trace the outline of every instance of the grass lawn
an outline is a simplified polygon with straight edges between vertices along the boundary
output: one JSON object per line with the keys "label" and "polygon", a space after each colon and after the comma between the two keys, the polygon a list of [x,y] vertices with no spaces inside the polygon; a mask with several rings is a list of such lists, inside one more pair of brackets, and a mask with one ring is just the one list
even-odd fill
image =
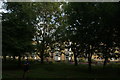
{"label": "grass lawn", "polygon": [[[55,63],[49,64],[47,63],[43,64],[31,62],[30,66],[30,70],[26,75],[25,77],[32,80],[33,79],[57,79],[62,78],[67,79],[72,78],[83,79],[81,78],[86,79],[84,78],[89,79],[98,80],[98,79],[102,80],[102,78],[110,80],[120,80],[120,64],[108,64],[104,70],[103,69],[102,65],[92,65],[92,73],[88,72],[88,65],[86,64],[80,64],[77,66],[72,65],[74,64],[62,63]],[[15,63],[11,63],[13,62],[9,63],[3,63],[3,68],[2,75],[3,79],[12,79],[12,78],[16,79],[20,78],[21,80],[23,73],[23,72],[22,68],[18,67],[19,66]]]}

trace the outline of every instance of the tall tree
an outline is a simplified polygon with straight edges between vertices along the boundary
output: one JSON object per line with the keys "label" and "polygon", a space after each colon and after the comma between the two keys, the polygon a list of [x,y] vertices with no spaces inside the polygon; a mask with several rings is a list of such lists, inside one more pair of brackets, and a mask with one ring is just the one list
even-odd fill
{"label": "tall tree", "polygon": [[[66,8],[66,13],[68,17],[68,22],[70,26],[68,27],[68,31],[71,32],[70,37],[72,41],[76,42],[80,42],[81,45],[85,45],[85,50],[88,55],[89,69],[91,72],[91,61],[92,53],[93,53],[95,48],[100,45],[101,42],[105,44],[106,46],[104,49],[103,54],[105,54],[109,53],[109,47],[111,47],[115,41],[116,40],[120,39],[119,38],[115,36],[119,36],[115,33],[120,32],[117,29],[119,25],[118,24],[119,18],[118,12],[119,14],[119,4],[117,3],[68,3],[68,6]],[[107,57],[105,57],[105,62],[107,59]],[[116,15],[118,16],[113,16]],[[114,19],[115,21],[112,20]],[[108,8],[109,6],[109,10]]]}
{"label": "tall tree", "polygon": [[2,14],[2,27],[3,25],[2,32],[3,33],[2,36],[3,36],[2,41],[3,49],[2,47],[3,51],[3,55],[11,54],[11,55],[15,56],[19,56],[19,64],[21,61],[21,56],[26,52],[31,52],[32,44],[32,39],[35,31],[34,26],[34,24],[33,23],[36,18],[34,16],[33,10],[31,8],[31,3],[12,3],[7,2],[4,6],[7,6],[6,11],[7,9],[7,13]]}
{"label": "tall tree", "polygon": [[[118,30],[119,26],[118,28],[119,24],[119,20],[120,20],[118,17],[119,17],[118,13],[119,15],[119,7],[120,7],[119,3],[101,3],[103,4],[99,4],[99,8],[101,8],[99,14],[101,14],[100,17],[100,23],[101,21],[100,26],[101,24],[101,30],[100,28],[101,33],[99,33],[99,39],[102,40],[100,41],[104,43],[104,48],[103,52],[105,60],[104,62],[104,66],[105,66],[108,60],[110,51],[109,48],[110,48],[114,46],[118,46],[119,44],[118,39],[119,41],[119,37],[118,32],[119,32]],[[108,8],[109,6],[109,10]]]}
{"label": "tall tree", "polygon": [[68,16],[68,21],[70,25],[68,28],[71,33],[72,31],[72,35],[70,34],[71,35],[70,38],[73,42],[78,42],[82,45],[85,45],[86,52],[88,55],[89,68],[91,71],[91,61],[92,53],[93,49],[96,44],[95,43],[97,39],[97,34],[96,36],[97,31],[97,27],[98,21],[97,23],[98,17],[95,12],[96,10],[95,4],[91,3],[68,3],[68,7],[66,12]]}
{"label": "tall tree", "polygon": [[35,41],[37,41],[37,51],[41,53],[39,55],[41,59],[41,63],[43,63],[44,59],[44,56],[46,47],[51,45],[52,41],[56,40],[55,39],[55,37],[53,35],[60,25],[61,13],[60,7],[61,3],[34,3],[32,4],[36,6],[36,7],[35,9],[37,18],[36,18],[37,20],[36,21],[35,28],[37,29],[36,34],[34,37]]}

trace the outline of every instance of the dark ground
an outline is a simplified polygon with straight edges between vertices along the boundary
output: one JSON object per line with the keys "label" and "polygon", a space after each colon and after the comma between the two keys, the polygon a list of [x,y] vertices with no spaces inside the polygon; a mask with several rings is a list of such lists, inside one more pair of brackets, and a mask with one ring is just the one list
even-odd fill
{"label": "dark ground", "polygon": [[[120,80],[120,65],[119,63],[115,63],[107,64],[106,68],[104,69],[103,70],[103,65],[101,64],[96,64],[98,65],[93,64],[92,67],[92,72],[89,72],[88,69],[88,64],[79,64],[78,66],[74,66],[74,64],[57,62],[58,63],[50,63],[52,64],[47,63],[41,64],[37,62],[30,62],[30,68],[29,73],[28,71],[25,77],[25,80],[40,80],[42,79],[47,80],[45,79],[50,80],[50,79],[53,80],[60,80],[58,79],[62,80],[66,79],[70,80],[68,79],[76,80],[74,79],[83,80],[104,80],[102,79],[107,80]],[[3,80],[24,80],[22,79],[23,71],[23,66],[17,66],[19,65],[15,62],[6,62],[8,63],[3,63],[2,70],[2,74]]]}

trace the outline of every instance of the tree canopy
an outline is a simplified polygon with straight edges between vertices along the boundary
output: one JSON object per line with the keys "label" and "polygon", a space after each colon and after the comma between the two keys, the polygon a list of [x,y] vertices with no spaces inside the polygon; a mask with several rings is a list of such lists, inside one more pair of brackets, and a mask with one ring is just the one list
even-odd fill
{"label": "tree canopy", "polygon": [[[45,50],[48,46],[52,48],[53,44],[57,42],[61,44],[59,47],[63,46],[62,42],[67,41],[69,44],[70,40],[73,44],[68,48],[72,48],[72,50],[76,56],[75,59],[83,52],[84,52],[89,55],[87,55],[90,64],[91,62],[91,57],[93,53],[94,53],[96,49],[104,49],[100,51],[106,56],[110,53],[109,52],[112,47],[119,47],[120,45],[119,27],[120,25],[119,20],[120,22],[120,4],[118,3],[87,3],[89,2],[83,3],[70,2],[66,3],[46,3],[48,2],[42,3],[11,3],[7,2],[5,4],[7,12],[2,15],[3,31],[3,43],[2,41],[3,47],[3,55],[5,55],[9,53],[13,55],[20,55],[26,53],[24,52],[29,52],[34,51],[32,43],[33,40],[37,42],[36,46],[37,52],[41,54],[39,55],[42,60],[43,61]],[[107,60],[108,56],[104,58]]]}

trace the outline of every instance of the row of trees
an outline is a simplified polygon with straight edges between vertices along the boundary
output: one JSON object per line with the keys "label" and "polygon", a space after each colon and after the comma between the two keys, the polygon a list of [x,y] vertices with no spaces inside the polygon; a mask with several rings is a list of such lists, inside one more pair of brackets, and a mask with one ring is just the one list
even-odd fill
{"label": "row of trees", "polygon": [[[44,52],[48,45],[52,48],[52,46],[55,42],[59,42],[70,41],[73,43],[70,47],[74,53],[75,65],[77,65],[77,59],[78,55],[82,55],[80,54],[84,52],[89,55],[87,56],[89,64],[89,70],[91,70],[91,65],[92,61],[91,58],[93,54],[96,50],[101,52],[104,56],[105,60],[104,63],[104,67],[106,64],[109,56],[108,55],[113,48],[115,47],[119,47],[120,45],[119,43],[120,39],[119,33],[120,19],[120,4],[118,3],[9,3],[9,2],[4,4],[4,6],[6,6],[7,13],[3,13],[2,17],[3,31],[3,38],[2,42],[3,46],[3,53],[4,59],[7,54],[10,54],[14,56],[19,56],[19,63],[21,58],[21,56],[26,52],[32,53],[36,48],[37,53],[39,52],[41,53],[37,55],[39,55],[41,59],[41,63],[43,63]],[[33,46],[32,43],[33,40],[37,42],[37,46]]]}
{"label": "row of trees", "polygon": [[[33,52],[36,47],[38,49],[36,50],[42,54],[38,55],[41,57],[42,63],[43,61],[43,55],[45,47],[45,45],[49,44],[52,37],[52,35],[55,31],[55,29],[59,26],[56,26],[60,23],[58,23],[60,16],[60,8],[59,10],[60,3],[12,3],[6,2],[8,3],[4,3],[4,8],[6,5],[6,9],[7,13],[3,13],[2,15],[3,37],[3,43],[2,41],[3,47],[3,54],[5,61],[6,59],[6,55],[10,54],[11,55],[15,56],[19,56],[19,62],[21,62],[21,56],[27,52],[31,53],[32,52]],[[33,46],[32,43],[33,39],[34,40],[37,42],[37,46]]]}
{"label": "row of trees", "polygon": [[[88,55],[89,68],[91,71],[91,59],[92,55],[95,51],[97,48],[97,50],[101,47],[102,47],[102,51],[101,51],[104,55],[105,60],[104,63],[104,67],[106,64],[108,59],[108,55],[110,52],[110,48],[114,47],[118,47],[120,46],[119,41],[120,37],[119,34],[120,22],[119,24],[120,18],[119,20],[120,12],[120,4],[118,3],[68,3],[68,6],[66,8],[66,14],[68,18],[68,21],[67,21],[70,25],[69,27],[68,25],[68,30],[69,34],[67,34],[71,37],[69,37],[73,42],[77,42],[82,46],[81,50],[83,47],[83,51],[85,50]],[[71,34],[72,32],[72,36]]]}
{"label": "row of trees", "polygon": [[24,3],[4,3],[4,6],[6,6],[7,13],[2,14],[2,34],[3,32],[2,37],[3,35],[2,42],[2,48],[3,46],[2,50],[4,59],[6,60],[6,55],[10,54],[11,55],[15,58],[15,56],[19,56],[19,64],[21,61],[21,55],[23,55],[25,51],[26,52],[31,52],[32,44],[31,44],[34,32],[35,32],[34,25],[34,23],[33,23],[35,19],[34,14],[32,14],[33,10],[31,8],[31,4],[27,3],[26,4]]}

